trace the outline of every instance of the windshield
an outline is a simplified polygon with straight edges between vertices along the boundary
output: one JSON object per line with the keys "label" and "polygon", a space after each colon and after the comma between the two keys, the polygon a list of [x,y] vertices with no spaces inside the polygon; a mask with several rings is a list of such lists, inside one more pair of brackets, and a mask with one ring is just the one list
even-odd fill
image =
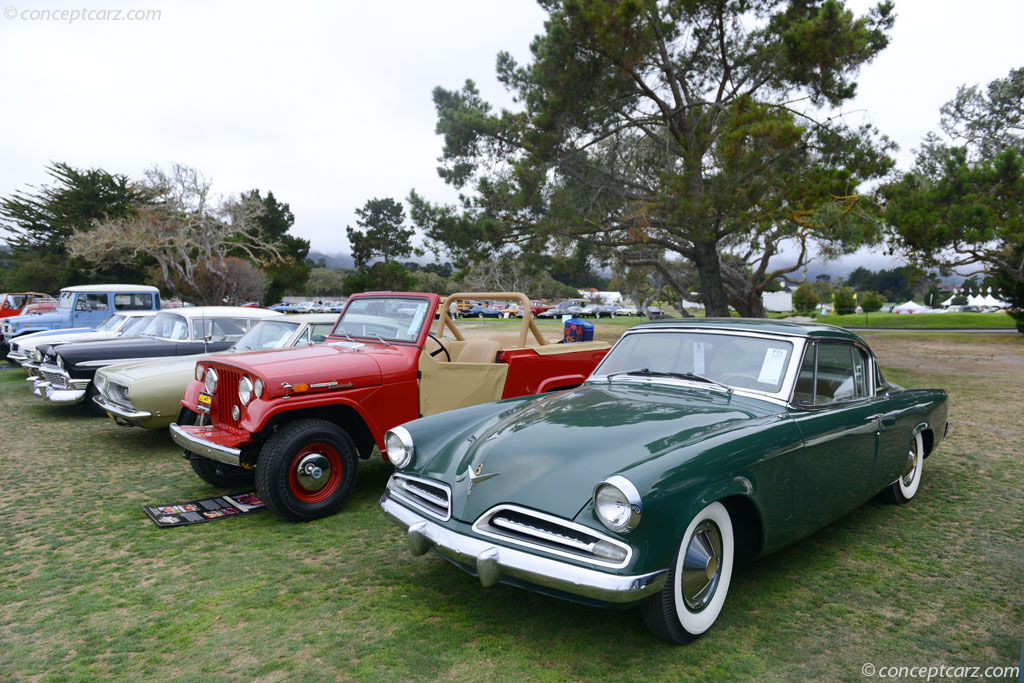
{"label": "windshield", "polygon": [[58,308],[63,309],[70,309],[72,305],[74,299],[75,293],[68,291],[62,291],[59,295],[58,304]]}
{"label": "windshield", "polygon": [[729,334],[712,334],[679,330],[635,333],[626,336],[611,350],[592,374],[593,379],[636,376],[647,378],[660,375],[685,378],[688,373],[696,382],[704,379],[734,387],[773,393],[781,390],[793,349],[792,342],[777,339]]}
{"label": "windshield", "polygon": [[399,341],[416,341],[426,318],[429,302],[426,298],[396,297],[366,297],[349,301],[332,334],[336,336],[346,336]]}
{"label": "windshield", "polygon": [[234,349],[239,352],[259,350],[284,348],[299,326],[299,323],[278,321],[263,321],[258,323],[235,344]]}
{"label": "windshield", "polygon": [[115,314],[110,316],[97,326],[97,331],[109,331],[116,330],[119,324],[124,320],[126,316]]}
{"label": "windshield", "polygon": [[135,337],[144,333],[148,325],[153,320],[148,316],[134,316],[124,324],[120,331],[120,335],[126,337]]}
{"label": "windshield", "polygon": [[189,328],[187,320],[182,316],[171,313],[161,312],[152,318],[142,333],[143,335],[172,340],[187,340],[189,337]]}

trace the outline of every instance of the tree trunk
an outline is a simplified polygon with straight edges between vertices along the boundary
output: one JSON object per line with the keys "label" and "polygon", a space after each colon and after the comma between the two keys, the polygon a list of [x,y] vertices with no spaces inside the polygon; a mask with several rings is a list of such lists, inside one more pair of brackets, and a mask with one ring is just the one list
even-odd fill
{"label": "tree trunk", "polygon": [[748,287],[735,296],[730,298],[730,302],[740,315],[747,318],[763,318],[767,316],[763,305],[763,300],[759,292],[754,287]]}
{"label": "tree trunk", "polygon": [[701,294],[707,317],[729,317],[728,302],[726,293],[722,278],[721,267],[715,241],[694,244],[693,261],[697,269],[701,284]]}

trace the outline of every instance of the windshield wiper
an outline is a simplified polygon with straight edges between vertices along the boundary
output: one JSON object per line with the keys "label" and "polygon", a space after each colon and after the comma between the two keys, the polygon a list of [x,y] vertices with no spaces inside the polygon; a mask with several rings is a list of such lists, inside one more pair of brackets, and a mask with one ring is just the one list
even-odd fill
{"label": "windshield wiper", "polygon": [[373,332],[369,333],[369,334],[376,338],[383,344],[386,346],[392,345],[388,343],[380,334]]}
{"label": "windshield wiper", "polygon": [[609,382],[612,377],[618,375],[626,375],[656,377],[665,377],[685,379],[693,381],[699,381],[712,384],[723,389],[728,393],[731,394],[733,390],[730,386],[705,376],[690,372],[683,373],[668,371],[656,371],[645,368],[617,372],[607,375],[606,378]]}

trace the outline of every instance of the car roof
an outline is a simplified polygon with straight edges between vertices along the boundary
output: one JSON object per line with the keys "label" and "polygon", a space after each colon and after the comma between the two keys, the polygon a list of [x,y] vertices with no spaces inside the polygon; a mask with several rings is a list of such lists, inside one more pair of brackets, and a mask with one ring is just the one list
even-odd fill
{"label": "car roof", "polygon": [[159,291],[157,287],[142,285],[130,285],[118,284],[104,285],[81,285],[62,288],[60,292],[131,292],[136,293],[147,292],[158,293]]}
{"label": "car roof", "polygon": [[200,306],[196,307],[186,307],[160,310],[160,313],[172,313],[187,318],[216,317],[230,316],[247,318],[280,317],[284,314],[267,309],[227,306]]}
{"label": "car roof", "polygon": [[770,319],[738,318],[686,318],[643,322],[631,329],[674,328],[703,329],[716,329],[755,332],[813,338],[836,339],[863,342],[862,338],[849,330],[831,325],[813,322],[796,322]]}

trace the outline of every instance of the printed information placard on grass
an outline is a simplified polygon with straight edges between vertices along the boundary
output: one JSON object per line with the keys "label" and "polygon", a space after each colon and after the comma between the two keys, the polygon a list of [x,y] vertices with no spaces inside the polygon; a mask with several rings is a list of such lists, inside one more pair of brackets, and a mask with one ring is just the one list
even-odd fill
{"label": "printed information placard on grass", "polygon": [[186,525],[227,518],[259,511],[264,509],[264,505],[254,492],[194,501],[184,503],[164,505],[144,505],[143,509],[158,526],[163,527]]}

